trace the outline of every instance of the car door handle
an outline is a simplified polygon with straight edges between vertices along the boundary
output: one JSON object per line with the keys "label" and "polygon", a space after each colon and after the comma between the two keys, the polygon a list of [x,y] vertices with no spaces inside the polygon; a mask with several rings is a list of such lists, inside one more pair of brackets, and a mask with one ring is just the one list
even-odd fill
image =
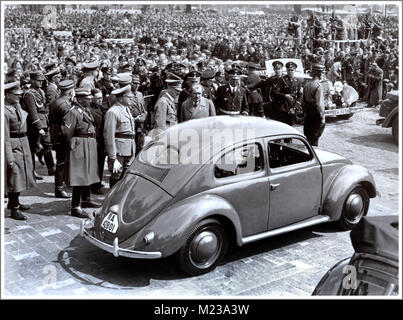
{"label": "car door handle", "polygon": [[277,184],[271,184],[270,186],[270,190],[274,190],[277,189],[280,184],[279,183]]}

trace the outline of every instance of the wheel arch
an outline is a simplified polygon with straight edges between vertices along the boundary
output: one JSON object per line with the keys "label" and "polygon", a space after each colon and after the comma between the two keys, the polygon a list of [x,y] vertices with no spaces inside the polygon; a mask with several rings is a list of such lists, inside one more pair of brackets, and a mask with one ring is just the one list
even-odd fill
{"label": "wheel arch", "polygon": [[335,221],[340,218],[346,197],[355,187],[360,186],[364,187],[370,198],[374,198],[377,194],[375,181],[372,175],[366,168],[356,165],[350,165],[343,168],[334,179],[330,188],[324,198],[323,205],[322,214],[329,216],[331,221]]}
{"label": "wheel arch", "polygon": [[206,194],[202,195],[197,195],[179,202],[168,208],[162,212],[152,221],[138,233],[136,242],[141,242],[141,234],[145,234],[153,230],[155,237],[154,242],[147,246],[147,250],[154,251],[161,251],[163,257],[170,256],[179,250],[185,243],[197,224],[201,221],[210,218],[218,220],[223,226],[227,233],[228,241],[231,243],[235,242],[239,247],[242,243],[242,231],[240,219],[235,209],[231,206],[229,202],[219,196]]}
{"label": "wheel arch", "polygon": [[391,127],[396,116],[397,118],[398,116],[398,107],[395,107],[388,115],[385,119],[383,123],[382,122],[382,127]]}

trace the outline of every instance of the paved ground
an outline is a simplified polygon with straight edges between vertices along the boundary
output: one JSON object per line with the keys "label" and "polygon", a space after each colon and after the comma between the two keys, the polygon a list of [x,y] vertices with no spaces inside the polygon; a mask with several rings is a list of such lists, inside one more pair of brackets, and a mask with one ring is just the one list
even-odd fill
{"label": "paved ground", "polygon": [[[9,210],[5,211],[4,228],[4,296],[67,297],[117,297],[150,298],[241,297],[308,297],[327,270],[341,259],[350,256],[353,250],[349,240],[349,232],[341,232],[332,225],[325,225],[313,227],[253,243],[240,248],[231,248],[222,264],[208,274],[196,277],[187,277],[176,267],[174,259],[170,258],[154,261],[116,258],[89,244],[78,235],[81,219],[69,216],[70,201],[53,198],[53,177],[45,177],[37,189],[23,194],[21,201],[32,205],[26,223],[9,218]],[[398,147],[393,144],[390,130],[374,125],[379,113],[375,110],[366,110],[354,115],[351,119],[328,123],[319,145],[327,150],[337,152],[366,167],[373,173],[381,196],[371,201],[369,215],[397,215],[399,206],[399,164]],[[45,167],[40,167],[39,173],[46,174]],[[103,197],[96,197],[99,203]]]}

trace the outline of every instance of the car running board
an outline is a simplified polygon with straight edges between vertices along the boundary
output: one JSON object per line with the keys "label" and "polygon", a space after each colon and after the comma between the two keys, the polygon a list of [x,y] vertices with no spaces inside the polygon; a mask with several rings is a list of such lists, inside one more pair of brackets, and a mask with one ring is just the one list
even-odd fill
{"label": "car running board", "polygon": [[280,228],[265,232],[254,235],[248,236],[242,239],[242,245],[270,237],[285,233],[304,228],[329,221],[330,220],[329,216],[318,215],[308,219]]}

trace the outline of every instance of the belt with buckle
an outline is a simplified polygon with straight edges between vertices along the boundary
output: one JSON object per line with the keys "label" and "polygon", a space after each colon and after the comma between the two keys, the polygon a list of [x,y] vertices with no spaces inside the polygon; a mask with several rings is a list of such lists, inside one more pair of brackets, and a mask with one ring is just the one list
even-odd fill
{"label": "belt with buckle", "polygon": [[131,139],[134,139],[135,138],[135,134],[131,134],[119,133],[115,133],[115,138]]}
{"label": "belt with buckle", "polygon": [[96,136],[96,134],[94,133],[76,133],[78,134],[74,134],[73,137],[89,138],[95,138]]}
{"label": "belt with buckle", "polygon": [[19,138],[27,136],[27,135],[26,131],[25,133],[18,133],[10,132],[10,138]]}
{"label": "belt with buckle", "polygon": [[238,111],[232,111],[221,109],[220,108],[220,112],[225,113],[223,114],[234,115],[238,115],[242,112]]}

